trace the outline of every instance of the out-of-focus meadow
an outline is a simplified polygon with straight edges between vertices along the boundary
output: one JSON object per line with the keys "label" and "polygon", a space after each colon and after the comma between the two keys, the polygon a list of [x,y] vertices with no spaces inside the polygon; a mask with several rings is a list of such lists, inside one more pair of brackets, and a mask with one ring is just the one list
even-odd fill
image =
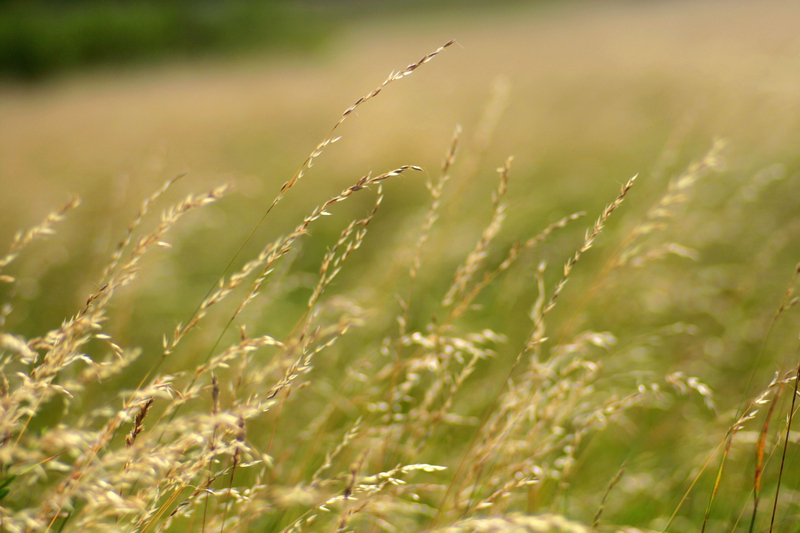
{"label": "out-of-focus meadow", "polygon": [[[542,517],[528,527],[561,527],[557,514],[589,527],[602,508],[598,528],[687,531],[766,529],[776,499],[775,530],[792,531],[798,521],[797,433],[788,431],[800,327],[791,290],[800,253],[800,3],[664,2],[576,2],[396,8],[386,13],[352,3],[341,9],[313,3],[292,14],[292,24],[318,24],[314,46],[235,47],[198,56],[168,55],[152,62],[67,68],[33,80],[0,82],[0,250],[78,193],[82,203],[3,270],[4,387],[3,472],[2,516],[10,531],[117,527],[128,532],[160,527],[267,531],[311,529],[421,530],[449,526],[481,532],[524,527],[522,515]],[[385,197],[375,216],[334,245],[349,222],[370,215],[378,185],[355,191],[309,227],[276,262],[255,300],[229,324],[258,270],[184,336],[172,332],[186,323],[225,271],[225,280],[325,201],[371,172],[373,177],[404,165],[421,166],[381,183]],[[231,183],[223,198],[189,213],[130,269],[136,281],[115,285],[103,271],[147,196],[181,172],[188,172],[154,203],[132,240],[158,230],[160,213],[187,195]],[[124,369],[84,379],[92,364],[82,360],[59,368],[37,389],[35,371],[69,334],[33,341],[95,305],[105,314],[74,338],[102,334],[125,349],[106,360],[126,360]],[[304,175],[258,225],[277,194],[351,104],[451,38],[457,42],[355,109]],[[211,379],[206,358],[264,334],[283,345],[235,352]],[[341,257],[346,242],[359,243],[330,284],[317,282],[328,251]],[[624,184],[639,177],[588,248],[584,240]],[[149,397],[156,399],[134,446],[121,442]],[[455,157],[438,199],[441,169],[457,124],[462,128]],[[99,363],[109,356],[100,339],[69,347]],[[537,243],[528,240],[576,211],[587,213]],[[205,438],[187,444],[167,431],[169,424]],[[140,453],[164,460],[131,475]],[[565,286],[563,265],[582,248]],[[180,345],[165,358],[162,342],[180,337]],[[40,355],[28,360],[9,335]],[[509,158],[507,193],[497,171]],[[321,285],[326,292],[310,307],[308,301]],[[117,291],[106,303],[104,283]],[[212,421],[190,419],[206,411]]]}

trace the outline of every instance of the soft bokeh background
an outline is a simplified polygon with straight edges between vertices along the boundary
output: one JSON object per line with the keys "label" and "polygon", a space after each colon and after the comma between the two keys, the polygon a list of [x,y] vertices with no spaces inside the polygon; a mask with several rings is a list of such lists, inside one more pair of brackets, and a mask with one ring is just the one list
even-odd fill
{"label": "soft bokeh background", "polygon": [[[462,153],[426,257],[429,294],[422,295],[414,320],[424,323],[435,310],[453,271],[487,224],[497,168],[512,154],[509,218],[500,241],[526,238],[574,210],[589,213],[513,277],[500,283],[488,305],[465,320],[506,333],[512,346],[528,335],[533,266],[541,259],[549,260],[548,288],[558,280],[560,266],[580,243],[584,230],[630,176],[639,173],[638,184],[575,274],[553,314],[551,337],[561,341],[581,330],[611,331],[621,339],[637,339],[677,322],[693,325],[695,334],[639,351],[620,368],[607,361],[609,376],[630,372],[631,361],[640,361],[642,377],[679,371],[706,381],[717,394],[718,416],[695,398],[674,411],[642,414],[625,431],[611,432],[592,444],[581,464],[585,485],[575,480],[576,492],[600,493],[626,457],[632,462],[621,489],[630,496],[609,504],[616,523],[656,526],[677,506],[681,491],[720,440],[739,403],[793,363],[797,320],[789,317],[767,338],[767,330],[800,255],[797,199],[800,188],[800,3],[782,2],[677,1],[401,3],[386,11],[362,2],[186,4],[2,3],[0,11],[0,246],[7,247],[17,229],[32,226],[76,192],[84,203],[58,227],[58,235],[34,246],[14,267],[20,282],[6,328],[31,337],[54,327],[82,305],[143,199],[176,173],[188,171],[168,198],[230,182],[236,188],[224,201],[190,218],[170,240],[174,247],[150,256],[138,286],[117,301],[116,341],[145,348],[140,364],[127,379],[133,384],[155,358],[162,335],[187,318],[285,183],[348,106],[396,71],[453,38],[455,45],[360,108],[341,128],[342,140],[329,148],[260,228],[239,262],[301,221],[301,216],[366,173],[414,163],[436,177],[456,123],[463,127]],[[392,305],[393,294],[405,289],[405,271],[428,200],[423,175],[408,175],[386,186],[387,198],[356,263],[349,264],[334,291],[356,293],[377,307]],[[666,231],[668,238],[698,251],[698,260],[670,257],[647,270],[634,270],[598,283],[596,275],[621,239],[665,192],[668,181],[706,153],[716,136],[726,139],[726,169],[699,182],[689,205]],[[371,208],[371,198],[346,203],[303,247],[294,268],[312,274],[343,224]],[[309,294],[302,289],[258,318],[265,332],[281,337],[295,323]],[[729,526],[746,503],[746,491],[731,481],[719,518]],[[573,498],[554,507],[588,522],[598,502]],[[500,118],[484,151],[480,128],[488,109]],[[687,514],[701,517],[712,478],[706,482]],[[753,459],[743,445],[739,472],[750,471]],[[210,327],[195,339],[200,346],[218,333]],[[487,382],[502,376],[488,366],[481,370]],[[785,486],[797,491],[797,474]]]}

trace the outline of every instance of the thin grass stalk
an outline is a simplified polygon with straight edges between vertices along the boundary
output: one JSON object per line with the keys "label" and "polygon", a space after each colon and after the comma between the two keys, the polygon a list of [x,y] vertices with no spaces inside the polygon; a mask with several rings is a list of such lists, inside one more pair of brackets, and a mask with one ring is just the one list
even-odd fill
{"label": "thin grass stalk", "polygon": [[767,388],[754,400],[750,402],[745,410],[745,414],[741,415],[739,419],[732,425],[725,437],[718,445],[696,475],[689,487],[682,497],[678,505],[671,515],[662,533],[666,533],[670,526],[677,516],[680,509],[699,480],[699,479],[706,470],[717,453],[728,440],[730,433],[742,429],[744,423],[754,418],[758,410],[751,410],[754,405],[764,403],[766,399],[774,386],[783,386],[788,378],[779,381],[776,376],[772,381]]}
{"label": "thin grass stalk", "polygon": [[292,391],[291,385],[286,388],[281,400],[278,405],[275,421],[273,427],[265,454],[270,455],[274,438],[276,434],[279,420],[285,403]]}
{"label": "thin grass stalk", "polygon": [[756,460],[753,491],[753,512],[749,532],[753,533],[756,521],[757,513],[761,491],[764,460],[764,454],[769,424],[779,397],[781,390],[780,387],[774,395],[759,437],[756,447]]}
{"label": "thin grass stalk", "polygon": [[[338,240],[324,257],[319,270],[319,280],[308,302],[308,310],[312,309],[328,286],[341,270],[344,263],[350,256],[352,252],[360,247],[367,233],[367,228],[377,212],[383,200],[382,186],[379,185],[375,204],[368,216],[362,219],[353,221],[342,231]],[[355,235],[351,241],[349,239],[354,230],[359,227],[361,228]],[[337,253],[343,245],[345,248],[338,257]],[[329,272],[331,265],[334,269]]]}
{"label": "thin grass stalk", "polygon": [[[445,185],[450,178],[449,171],[455,161],[459,141],[461,134],[461,126],[457,125],[455,129],[448,149],[442,164],[441,173],[435,186],[430,179],[426,182],[426,186],[431,196],[432,201],[423,223],[420,235],[417,241],[409,272],[410,281],[407,296],[402,306],[403,316],[400,325],[400,337],[405,336],[408,319],[408,314],[415,284],[422,262],[422,250],[429,237],[430,232],[438,217],[438,211],[441,204],[441,196]],[[398,344],[398,352],[403,348]]]}
{"label": "thin grass stalk", "polygon": [[392,72],[383,83],[363,97],[359,99],[352,105],[343,112],[340,118],[323,140],[317,146],[306,159],[290,180],[285,183],[281,188],[278,196],[273,203],[270,209],[280,201],[288,190],[294,187],[299,180],[303,177],[305,169],[313,167],[313,162],[322,152],[325,147],[339,139],[332,137],[337,129],[346,119],[351,114],[360,106],[376,96],[388,85],[413,73],[417,68],[431,60],[445,49],[455,43],[455,40],[450,40],[436,50],[424,56],[418,61],[411,64],[401,71],[396,73]]}
{"label": "thin grass stalk", "polygon": [[473,182],[473,178],[479,170],[487,150],[491,143],[498,125],[504,114],[509,104],[509,100],[511,84],[505,76],[499,76],[492,82],[491,94],[485,105],[480,119],[470,142],[470,148],[467,152],[460,174],[460,178],[456,184],[452,198],[447,207],[447,213],[451,214],[459,209],[463,201],[467,196],[466,191]]}
{"label": "thin grass stalk", "polygon": [[[219,381],[215,373],[212,371],[211,376],[212,415],[215,416],[220,412],[220,402],[219,398],[220,390]],[[206,491],[204,500],[202,524],[202,531],[205,533],[207,514],[209,503],[209,495]],[[213,450],[216,446],[216,436],[218,429],[216,425],[212,431],[211,440],[208,446]],[[211,482],[211,476],[208,475],[204,484],[207,488]]]}
{"label": "thin grass stalk", "polygon": [[791,405],[788,418],[784,443],[784,448],[782,453],[776,489],[776,493],[774,499],[772,513],[770,523],[769,533],[772,533],[774,525],[778,502],[782,478],[789,441],[789,437],[794,414],[795,404],[798,391],[798,384],[800,381],[800,365],[799,365],[796,372]]}
{"label": "thin grass stalk", "polygon": [[792,298],[794,291],[794,286],[800,272],[800,263],[798,263],[795,268],[781,302],[772,319],[762,342],[758,353],[753,363],[751,372],[744,390],[745,391],[737,411],[738,418],[742,412],[747,411],[753,406],[752,402],[746,409],[742,410],[747,392],[750,387],[770,337],[776,324],[785,311],[796,305],[800,300],[797,298]]}
{"label": "thin grass stalk", "polygon": [[[608,218],[621,204],[631,188],[638,175],[634,175],[621,189],[619,194],[615,200],[605,208],[603,212],[597,220],[591,231],[587,230],[583,244],[567,262],[564,267],[564,276],[557,286],[547,305],[543,308],[537,322],[534,325],[531,336],[525,347],[517,357],[502,388],[481,424],[476,435],[481,432],[500,397],[505,391],[512,378],[517,366],[525,354],[537,348],[539,344],[545,340],[539,332],[540,326],[549,312],[555,307],[557,298],[563,289],[575,264],[579,261],[583,253],[590,249],[595,239],[603,229]],[[478,471],[476,476],[480,477],[483,470],[483,462],[479,461]],[[531,402],[536,389],[532,387],[527,403]],[[509,434],[510,427],[502,433],[504,437]],[[502,443],[498,441],[492,448],[499,448]],[[470,451],[476,441],[474,439],[470,446]],[[519,416],[513,420],[519,420]],[[476,480],[474,487],[478,485]]]}
{"label": "thin grass stalk", "polygon": [[776,320],[787,310],[795,306],[800,301],[800,297],[792,297],[794,293],[794,286],[800,273],[800,263],[798,263],[796,267],[790,282],[785,292],[780,306],[776,312],[774,320]]}
{"label": "thin grass stalk", "polygon": [[711,494],[704,515],[703,523],[701,529],[701,533],[704,533],[709,519],[713,503],[716,497],[721,481],[726,462],[735,433],[735,431],[731,431],[728,436],[727,443],[724,449]]}
{"label": "thin grass stalk", "polygon": [[[382,198],[380,188],[382,181],[398,174],[409,168],[421,170],[417,167],[408,166],[379,176],[362,178],[358,184],[345,190],[337,199],[331,200],[316,210],[312,216],[307,217],[304,223],[307,227],[308,222],[326,213],[325,208],[357,191],[375,183],[379,185],[378,198],[375,205],[370,213],[366,218],[350,223],[342,233],[334,248],[327,254],[320,269],[320,279],[309,301],[309,309],[301,320],[304,324],[301,329],[298,338],[307,338],[306,333],[314,315],[311,309],[322,294],[327,286],[340,269],[342,264],[361,243],[366,233],[366,228],[376,213]],[[271,398],[291,382],[294,373],[300,363],[296,362],[290,369],[284,379],[269,392],[266,398]],[[337,255],[339,248],[346,243],[356,227],[361,227],[352,242],[348,242],[341,254]],[[317,348],[311,355],[305,355],[305,349],[301,355],[307,360],[321,349]],[[305,227],[295,232],[298,236],[306,233]],[[292,342],[280,343],[284,348],[291,346]],[[321,348],[329,346],[335,338],[325,344]],[[332,265],[336,269],[332,272],[327,271]],[[199,368],[196,377],[201,373]],[[273,439],[270,439],[270,448]],[[284,405],[282,399],[280,406]],[[281,409],[279,406],[279,417]]]}
{"label": "thin grass stalk", "polygon": [[675,519],[680,509],[699,480],[700,477],[705,471],[711,463],[711,462],[726,442],[726,440],[722,440],[714,450],[701,468],[699,472],[692,481],[689,487],[680,500],[676,508],[671,515],[665,526],[662,530],[662,533],[667,533],[667,532]]}
{"label": "thin grass stalk", "polygon": [[[240,461],[240,449],[237,448],[232,459],[232,463],[228,489],[228,501],[224,508],[221,526],[220,533],[224,533],[224,528],[229,509],[234,503],[231,497],[231,493],[236,469]],[[240,442],[244,442],[245,436],[245,424],[244,419],[240,417],[239,424],[240,431],[236,436],[236,440]]]}
{"label": "thin grass stalk", "polygon": [[[377,88],[358,100],[351,106],[345,110],[337,122],[326,136],[309,155],[290,180],[282,186],[279,193],[262,217],[246,238],[216,281],[188,320],[185,328],[178,327],[170,347],[165,346],[165,353],[157,364],[156,369],[162,363],[167,351],[174,350],[175,346],[183,336],[199,322],[198,314],[208,305],[215,287],[221,284],[225,275],[275,206],[284,196],[302,177],[306,168],[311,168],[314,159],[320,155],[326,146],[339,140],[333,136],[338,127],[345,121],[347,117],[361,105],[379,94],[384,87],[391,83],[409,75],[420,66],[428,62],[446,48],[454,44],[455,40],[450,40],[435,51],[426,55],[418,61],[411,64],[403,70],[397,73],[393,73]],[[240,306],[225,327],[206,358],[206,363],[218,345],[222,337],[246,303],[246,300]],[[178,411],[175,411],[169,421],[173,420]],[[262,277],[269,269],[265,268]],[[255,291],[251,291],[249,297],[253,295]],[[146,377],[138,388],[142,387]],[[151,370],[150,375],[155,370]],[[193,380],[190,386],[194,384]]]}
{"label": "thin grass stalk", "polygon": [[600,505],[596,513],[592,523],[592,530],[596,530],[599,525],[600,519],[605,509],[605,506],[609,495],[614,488],[621,479],[624,474],[627,464],[627,460],[625,460],[619,470],[609,484],[603,497]]}
{"label": "thin grass stalk", "polygon": [[619,207],[633,185],[639,174],[632,177],[626,184],[622,186],[620,193],[616,199],[605,208],[603,212],[597,220],[591,231],[587,231],[583,244],[566,263],[563,270],[564,274],[547,304],[542,311],[542,321],[547,313],[555,307],[556,302],[568,280],[571,272],[575,265],[580,259],[582,255],[592,247],[594,240],[602,230],[611,213]]}
{"label": "thin grass stalk", "polygon": [[55,233],[53,225],[63,219],[66,213],[80,205],[80,200],[79,196],[73,196],[70,201],[59,209],[48,214],[42,222],[32,227],[26,233],[18,232],[15,236],[9,249],[5,256],[0,257],[0,283],[12,284],[5,304],[0,305],[0,330],[4,329],[7,317],[12,313],[13,308],[11,303],[16,295],[19,286],[15,277],[8,274],[3,274],[3,269],[13,262],[30,243],[41,237]]}
{"label": "thin grass stalk", "polygon": [[[420,167],[409,165],[405,165],[396,169],[374,177],[369,174],[363,177],[355,184],[345,189],[338,195],[331,198],[308,215],[301,224],[297,226],[293,232],[262,251],[263,260],[259,257],[259,262],[264,264],[260,274],[253,283],[249,291],[232,315],[214,346],[220,342],[221,337],[246,306],[250,302],[255,298],[272,269],[272,266],[276,260],[285,255],[290,251],[295,240],[307,234],[308,227],[320,217],[328,214],[327,209],[333,205],[345,200],[354,193],[375,184],[379,184],[384,180],[398,176],[409,170],[422,171]],[[209,351],[209,358],[214,348]],[[367,224],[371,217],[363,223]]]}
{"label": "thin grass stalk", "polygon": [[[534,358],[538,353],[541,343],[544,339],[545,327],[542,311],[545,299],[544,273],[546,268],[546,262],[542,261],[538,265],[536,273],[536,283],[538,291],[538,296],[532,307],[530,315],[534,326],[532,338],[536,340],[534,350]],[[511,423],[501,434],[497,440],[501,442],[517,420],[524,415],[525,410],[520,410],[515,416],[515,422]],[[476,462],[480,465],[474,477],[479,478],[483,470],[483,465],[488,455],[486,455]],[[474,482],[468,501],[474,501],[478,483]],[[490,434],[496,429],[492,423],[486,433]],[[500,448],[496,445],[489,448],[491,454]],[[495,415],[495,420],[500,420],[504,413],[500,412]],[[495,466],[493,463],[487,476],[490,475]],[[466,509],[461,518],[467,515],[469,509]],[[495,462],[499,456],[499,453],[495,453]]]}
{"label": "thin grass stalk", "polygon": [[[794,370],[791,372],[779,382],[778,387],[778,392],[782,392],[784,386],[790,381],[795,380]],[[764,462],[764,466],[762,468],[762,472],[769,464],[772,460],[779,447],[777,444],[774,446],[772,446],[769,454]],[[778,433],[776,437],[778,444],[784,436],[784,431],[789,428],[784,427]],[[755,489],[751,489],[751,495]],[[743,508],[742,515],[744,511]]]}

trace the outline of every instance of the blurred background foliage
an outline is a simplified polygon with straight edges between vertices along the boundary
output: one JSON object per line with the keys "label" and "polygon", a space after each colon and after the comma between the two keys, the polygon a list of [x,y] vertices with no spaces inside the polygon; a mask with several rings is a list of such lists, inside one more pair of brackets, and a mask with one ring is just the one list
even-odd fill
{"label": "blurred background foliage", "polygon": [[36,0],[32,1],[7,0],[0,4],[0,73],[8,76],[35,79],[72,69],[105,64],[139,63],[167,57],[189,57],[200,54],[223,53],[246,49],[279,47],[304,49],[319,47],[331,30],[331,26],[315,11],[289,2],[278,0],[261,1],[235,0],[226,2],[177,0],[157,1]]}
{"label": "blurred background foliage", "polygon": [[[432,9],[456,13],[460,10],[497,6],[497,2],[482,0],[424,2],[417,0],[405,0],[393,2],[368,2],[357,0],[311,0],[296,2],[285,0],[161,0],[3,0],[0,4],[0,76],[28,80],[37,80],[70,70],[107,65],[139,64],[160,60],[270,50],[318,50],[344,22],[366,17],[410,16],[429,13]],[[505,0],[502,4],[511,5],[519,1]]]}

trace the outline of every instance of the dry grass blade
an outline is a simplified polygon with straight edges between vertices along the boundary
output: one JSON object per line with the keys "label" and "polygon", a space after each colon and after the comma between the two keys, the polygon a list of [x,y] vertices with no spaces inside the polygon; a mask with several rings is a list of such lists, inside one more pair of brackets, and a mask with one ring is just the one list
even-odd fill
{"label": "dry grass blade", "polygon": [[20,232],[15,235],[9,250],[5,256],[0,257],[0,284],[13,284],[6,304],[0,305],[0,329],[4,328],[7,317],[13,312],[12,301],[18,289],[17,279],[13,276],[3,273],[3,269],[13,262],[19,255],[22,250],[39,237],[54,234],[53,225],[57,222],[61,221],[66,213],[81,204],[79,196],[74,196],[69,202],[59,209],[51,213],[39,224],[31,228],[25,233]]}
{"label": "dry grass blade", "polygon": [[[686,501],[701,477],[705,472],[718,452],[725,446],[726,452],[729,448],[733,434],[743,429],[745,423],[755,418],[759,411],[756,406],[766,403],[767,399],[774,389],[782,387],[792,379],[792,375],[788,374],[779,380],[777,373],[776,375],[765,389],[754,399],[749,402],[744,410],[739,409],[739,415],[735,422],[731,425],[724,437],[702,466],[698,470],[691,483],[668,520],[662,532],[666,532],[672,524],[681,508]],[[718,484],[722,472],[718,470],[717,481]]]}
{"label": "dry grass blade", "polygon": [[604,511],[607,499],[613,489],[623,476],[626,467],[627,461],[625,461],[613,479],[611,480],[603,497],[601,503],[593,520],[592,526],[592,530],[596,530],[599,525],[600,519]]}
{"label": "dry grass blade", "polygon": [[785,311],[795,306],[800,300],[798,297],[792,297],[794,293],[794,288],[797,278],[800,273],[800,262],[796,267],[779,308],[776,312],[774,320],[777,321]]}
{"label": "dry grass blade", "polygon": [[773,397],[764,423],[756,445],[756,459],[753,494],[753,512],[749,532],[753,533],[755,526],[761,491],[765,451],[766,441],[770,422],[781,391],[783,389],[779,388]]}
{"label": "dry grass blade", "polygon": [[[434,184],[430,178],[426,181],[426,187],[431,196],[431,203],[425,216],[415,248],[414,253],[409,269],[409,287],[404,301],[399,295],[395,296],[403,313],[396,318],[399,325],[399,333],[396,345],[397,354],[392,372],[389,397],[395,398],[398,381],[402,366],[402,355],[404,347],[402,340],[406,335],[415,286],[422,263],[422,250],[430,235],[431,230],[439,216],[438,212],[441,205],[441,198],[445,184],[450,180],[450,170],[456,159],[456,155],[461,134],[461,128],[458,124],[455,129],[443,161],[438,181]],[[383,445],[380,464],[384,463],[389,446],[398,444],[392,439],[388,438],[388,433]],[[388,425],[392,420],[387,420]]]}
{"label": "dry grass blade", "polygon": [[794,385],[791,404],[788,416],[784,443],[776,488],[776,493],[774,498],[771,518],[769,532],[772,533],[774,527],[781,484],[789,441],[789,436],[791,432],[791,427],[795,410],[795,404],[798,392],[798,383],[800,383],[800,366],[798,366],[794,379]]}
{"label": "dry grass blade", "polygon": [[135,442],[137,436],[144,430],[143,421],[147,414],[155,399],[151,397],[144,402],[140,407],[138,412],[135,418],[133,427],[130,433],[126,437],[126,447],[131,447]]}
{"label": "dry grass blade", "polygon": [[192,319],[185,325],[176,327],[173,337],[165,347],[165,354],[171,353],[183,337],[196,326],[204,318],[211,307],[224,299],[230,294],[252,273],[261,267],[260,272],[253,282],[249,290],[230,318],[206,357],[206,361],[210,358],[226,331],[247,305],[254,300],[271,272],[275,262],[290,252],[295,241],[308,233],[308,226],[326,214],[329,207],[346,199],[354,193],[370,186],[399,175],[408,170],[422,171],[421,167],[406,165],[377,176],[366,175],[353,185],[347,188],[318,207],[309,215],[289,234],[266,246],[257,257],[246,264],[224,284],[221,278],[220,288],[208,295],[199,307]]}
{"label": "dry grass blade", "polygon": [[725,447],[716,476],[714,485],[704,515],[703,523],[701,528],[701,532],[704,532],[708,523],[713,503],[716,497],[721,481],[724,469],[735,433],[735,431],[731,431],[728,437],[726,446]]}
{"label": "dry grass blade", "polygon": [[707,153],[699,161],[691,163],[683,173],[669,183],[667,190],[655,204],[650,207],[644,219],[631,230],[600,271],[592,285],[583,297],[572,318],[562,334],[562,338],[566,338],[571,332],[579,314],[598,293],[612,271],[621,266],[628,265],[638,267],[671,254],[697,260],[697,252],[679,244],[670,242],[648,247],[642,242],[646,237],[666,229],[669,219],[674,218],[679,214],[679,209],[687,203],[696,183],[712,170],[721,170],[724,166],[724,159],[721,154],[727,142],[722,139],[715,139]]}
{"label": "dry grass blade", "polygon": [[[379,184],[376,202],[368,216],[362,219],[353,221],[342,231],[338,240],[330,250],[324,255],[319,271],[319,280],[309,300],[308,305],[309,311],[313,308],[325,290],[341,270],[344,263],[350,256],[352,252],[360,247],[367,233],[367,228],[377,212],[383,199],[382,189]],[[351,240],[351,236],[356,228],[361,228],[355,234]],[[341,247],[345,248],[339,253]]]}
{"label": "dry grass blade", "polygon": [[496,129],[509,104],[510,82],[505,76],[497,76],[492,83],[491,94],[484,108],[479,122],[476,128],[464,161],[458,182],[447,212],[451,214],[458,209],[466,195],[465,192],[472,182],[490,145]]}
{"label": "dry grass blade", "polygon": [[[317,208],[298,225],[293,232],[265,248],[258,258],[248,263],[238,275],[233,276],[229,282],[209,297],[201,306],[201,310],[190,323],[176,330],[173,341],[165,346],[164,356],[172,352],[180,339],[204,317],[208,308],[220,301],[242,282],[250,272],[263,265],[261,272],[252,285],[249,291],[237,308],[209,352],[205,361],[198,369],[184,391],[183,396],[188,397],[200,376],[215,366],[208,364],[223,335],[247,304],[253,301],[272,269],[274,262],[287,254],[297,239],[308,234],[308,228],[315,221],[327,214],[327,209],[351,196],[351,195],[372,185],[380,185],[383,181],[400,175],[408,170],[421,171],[420,167],[406,165],[394,170],[375,176],[368,174]],[[317,353],[333,344],[338,337],[334,335],[329,341],[319,346],[310,353],[303,352],[288,368],[284,376],[266,395],[266,399],[270,400],[291,383],[301,372],[308,371],[311,358]],[[254,342],[258,344],[278,346],[285,349],[284,359],[292,356],[293,350],[299,346],[297,343],[279,343],[267,335],[257,339],[246,339],[239,345],[225,352],[216,359],[223,361],[239,352],[242,347],[248,346]],[[325,280],[331,280],[324,270],[321,275],[319,290],[315,292],[317,299],[325,286]],[[176,418],[183,402],[168,415],[167,426]],[[360,222],[363,227],[368,224],[380,203],[379,200],[369,216]],[[311,315],[307,315],[302,330],[305,331],[310,325]],[[165,427],[157,441],[160,443],[166,433]],[[363,237],[363,229],[356,243],[360,242]],[[354,248],[347,248],[345,258]],[[359,223],[353,223],[350,227],[351,231]],[[351,233],[346,231],[343,238],[347,238]],[[347,330],[348,325],[343,325],[343,331]],[[164,416],[155,423],[159,425]],[[310,305],[316,300],[313,296]],[[159,516],[165,512],[160,510]]]}
{"label": "dry grass blade", "polygon": [[543,310],[543,316],[555,307],[556,302],[568,280],[570,274],[574,266],[580,259],[583,253],[590,249],[595,239],[603,229],[607,220],[610,216],[622,203],[624,199],[632,187],[639,174],[632,177],[626,184],[622,186],[620,193],[614,201],[605,208],[603,212],[597,220],[591,231],[587,231],[583,244],[567,262],[564,267],[564,274],[562,279],[558,284],[548,303]]}
{"label": "dry grass blade", "polygon": [[[730,428],[726,437],[727,443],[721,460],[712,494],[707,505],[702,526],[704,530],[709,519],[712,505],[721,481],[725,463],[734,435],[742,428],[744,423],[754,418],[758,411],[755,406],[765,402],[767,395],[777,386],[776,397],[787,380],[785,379],[778,381],[776,377],[759,396],[742,409],[744,402],[744,396],[737,411],[737,420]],[[794,284],[800,271],[800,264],[797,264],[780,306],[773,317],[762,341],[761,346],[753,364],[753,369],[748,380],[745,390],[749,389],[767,342],[778,320],[784,311],[792,307],[796,302],[790,299],[793,293]],[[773,399],[766,422],[756,446],[757,459],[756,474],[754,489],[754,509],[751,524],[751,532],[754,525],[760,492],[761,466],[763,459],[763,448],[767,427],[775,404]],[[667,527],[668,528],[689,493],[712,459],[710,459],[699,472],[668,522]]]}
{"label": "dry grass blade", "polygon": [[450,145],[442,164],[441,174],[435,186],[430,179],[426,182],[426,186],[431,196],[432,201],[424,220],[420,234],[415,247],[415,251],[409,271],[411,281],[411,285],[409,289],[409,295],[405,303],[406,310],[407,309],[413,289],[413,285],[415,281],[421,265],[421,259],[422,249],[428,238],[432,227],[438,218],[437,212],[441,204],[441,196],[445,185],[450,178],[449,171],[454,162],[461,133],[461,126],[456,126]]}
{"label": "dry grass blade", "polygon": [[[232,458],[232,463],[228,488],[229,497],[227,503],[224,507],[222,521],[220,529],[220,533],[224,533],[224,529],[229,509],[233,504],[231,497],[234,478],[237,466],[239,465],[241,459],[240,450],[241,449],[237,448]],[[238,424],[239,430],[236,435],[236,440],[240,443],[244,443],[246,434],[245,431],[245,421],[240,416]]]}

